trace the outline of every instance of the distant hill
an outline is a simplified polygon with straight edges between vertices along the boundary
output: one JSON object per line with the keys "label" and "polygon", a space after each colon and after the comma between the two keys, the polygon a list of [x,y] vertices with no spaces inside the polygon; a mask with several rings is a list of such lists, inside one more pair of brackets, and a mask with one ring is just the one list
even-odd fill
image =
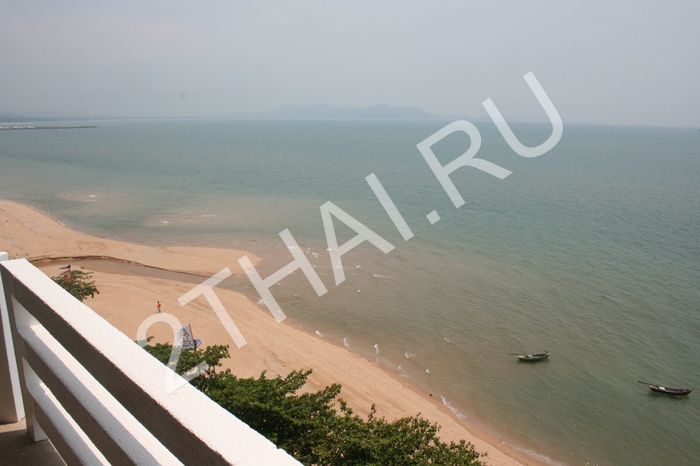
{"label": "distant hill", "polygon": [[364,119],[421,120],[430,119],[430,115],[419,108],[413,107],[395,107],[387,105],[377,105],[363,108],[355,107],[324,105],[287,105],[275,111],[270,112],[272,117],[289,118],[311,118],[334,119]]}
{"label": "distant hill", "polygon": [[448,121],[463,120],[474,121],[487,120],[488,116],[475,119],[464,115],[450,114],[451,115],[430,114],[417,107],[400,106],[392,106],[383,104],[366,107],[358,107],[343,105],[330,105],[318,104],[316,105],[286,105],[274,111],[250,113],[237,113],[224,116],[215,116],[197,117],[193,116],[181,117],[153,116],[149,117],[107,116],[80,117],[59,115],[45,116],[26,116],[14,113],[0,113],[0,122],[6,123],[21,122],[98,120],[125,119],[265,119],[277,119],[348,120],[392,120],[415,121]]}
{"label": "distant hill", "polygon": [[233,114],[230,118],[273,119],[341,119],[370,120],[436,120],[463,119],[468,117],[456,115],[438,115],[430,114],[417,107],[399,107],[382,104],[368,107],[339,106],[318,104],[319,105],[286,105],[276,110],[269,112]]}

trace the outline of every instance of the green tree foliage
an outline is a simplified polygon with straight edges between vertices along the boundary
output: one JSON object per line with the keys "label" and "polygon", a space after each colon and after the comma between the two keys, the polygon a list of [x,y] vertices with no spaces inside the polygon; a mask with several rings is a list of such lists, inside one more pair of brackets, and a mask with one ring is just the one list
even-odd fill
{"label": "green tree foliage", "polygon": [[[204,350],[182,351],[176,372],[183,373],[205,360],[210,369],[190,382],[213,400],[306,465],[365,465],[388,466],[459,465],[484,466],[480,459],[483,455],[475,451],[473,445],[464,441],[446,443],[441,441],[437,435],[440,427],[417,415],[391,422],[382,417],[377,417],[374,405],[366,419],[354,414],[345,401],[337,398],[342,388],[338,383],[314,393],[297,394],[305,384],[312,371],[293,371],[285,377],[267,378],[264,371],[258,378],[238,378],[229,371],[216,372],[215,368],[221,366],[220,360],[229,356],[228,346],[212,346]],[[148,352],[165,364],[170,357],[171,345],[145,346]]]}
{"label": "green tree foliage", "polygon": [[85,299],[89,296],[94,298],[94,294],[100,294],[94,283],[91,279],[93,272],[85,271],[81,266],[81,270],[71,270],[72,280],[68,280],[63,273],[50,278],[76,298],[81,301]]}
{"label": "green tree foliage", "polygon": [[[179,374],[185,373],[192,369],[202,362],[207,362],[208,368],[205,373],[208,377],[216,373],[216,368],[221,366],[220,360],[230,357],[228,346],[215,345],[215,346],[208,347],[204,350],[200,349],[194,350],[182,350],[175,370]],[[149,345],[145,346],[144,349],[164,364],[168,364],[173,345],[157,343],[153,346]],[[199,377],[194,381],[203,382],[207,378]],[[147,342],[149,342],[154,337],[148,337]]]}

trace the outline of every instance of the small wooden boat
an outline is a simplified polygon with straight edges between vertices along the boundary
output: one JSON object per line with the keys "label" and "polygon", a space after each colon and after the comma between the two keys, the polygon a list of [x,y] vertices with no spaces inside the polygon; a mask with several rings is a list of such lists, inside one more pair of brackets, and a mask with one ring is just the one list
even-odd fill
{"label": "small wooden boat", "polygon": [[528,362],[532,362],[544,360],[550,356],[550,352],[544,352],[546,353],[532,354],[525,354],[527,355],[519,354],[510,354],[512,355],[516,355],[520,361]]}
{"label": "small wooden boat", "polygon": [[651,390],[655,392],[678,396],[684,396],[690,394],[694,389],[671,388],[639,381],[641,383],[648,385]]}

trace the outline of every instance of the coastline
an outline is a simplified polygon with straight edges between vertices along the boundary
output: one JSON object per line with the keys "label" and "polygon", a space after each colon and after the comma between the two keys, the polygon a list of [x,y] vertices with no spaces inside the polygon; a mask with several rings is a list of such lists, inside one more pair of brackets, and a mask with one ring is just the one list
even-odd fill
{"label": "coastline", "polygon": [[[444,424],[422,411],[420,415],[441,426],[439,434],[442,440],[453,441],[457,442],[463,439],[474,444],[477,451],[483,453],[488,451],[489,455],[484,459],[489,466],[506,465],[541,466],[550,466],[557,463],[542,461],[520,452],[506,444],[490,433],[463,420],[450,408],[440,396],[435,396],[429,391],[394,370],[372,361],[338,341],[328,338],[322,337],[308,329],[304,328],[298,323],[287,319],[284,323],[291,326],[313,338],[326,342],[352,354],[355,354],[367,363],[377,367],[397,383],[419,396],[427,403],[431,404],[437,410],[450,419],[450,423]],[[413,412],[407,412],[395,417],[389,416],[377,406],[378,414],[391,419],[396,419],[402,416],[410,416],[418,414],[418,409]],[[367,406],[355,406],[349,403],[356,413],[366,416],[370,412]],[[493,462],[493,448],[506,457],[507,462]],[[488,446],[485,448],[476,447],[479,440]],[[446,435],[447,431],[446,425],[451,428],[450,435]],[[458,428],[454,429],[453,423],[459,424]],[[465,430],[469,436],[464,434]]]}
{"label": "coastline", "polygon": [[[441,425],[440,437],[444,440],[466,440],[474,444],[477,451],[488,454],[484,461],[492,465],[538,465],[543,463],[515,451],[487,433],[465,423],[440,400],[403,377],[365,358],[338,342],[323,338],[288,320],[278,325],[266,310],[244,295],[233,290],[217,289],[217,294],[249,344],[238,349],[214,314],[207,302],[201,297],[184,307],[177,304],[177,298],[193,288],[192,284],[177,280],[135,275],[110,271],[96,271],[94,277],[101,294],[84,302],[113,325],[134,340],[139,323],[155,312],[155,300],[163,302],[163,311],[174,314],[183,324],[190,323],[196,337],[203,340],[203,345],[230,344],[231,357],[223,365],[239,377],[257,377],[265,369],[269,376],[285,375],[292,370],[314,368],[305,390],[318,390],[332,383],[340,383],[343,387],[341,394],[357,414],[366,415],[372,403],[376,403],[379,415],[392,419],[419,414]],[[246,253],[257,266],[261,259],[244,251],[201,247],[174,247],[158,248],[93,237],[72,230],[32,207],[0,200],[0,224],[3,232],[0,250],[8,250],[11,259],[25,257],[49,275],[58,273],[55,261],[95,260],[120,262],[167,272],[183,273],[208,278],[227,266],[234,275],[242,273],[237,259]],[[157,323],[147,332],[161,342],[172,341],[172,329]]]}

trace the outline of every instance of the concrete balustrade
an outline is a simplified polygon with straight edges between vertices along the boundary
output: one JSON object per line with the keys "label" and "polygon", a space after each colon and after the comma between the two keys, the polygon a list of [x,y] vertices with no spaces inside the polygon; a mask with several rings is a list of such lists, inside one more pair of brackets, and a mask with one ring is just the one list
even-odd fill
{"label": "concrete balustrade", "polygon": [[67,464],[161,465],[196,464],[255,466],[272,465],[300,465],[297,461],[187,383],[172,394],[166,394],[164,379],[166,368],[113,326],[74,298],[26,260],[0,261],[1,283],[4,287],[4,303],[1,294],[3,341],[0,368],[0,423],[16,422],[26,415],[28,433],[36,442],[48,438]]}
{"label": "concrete balustrade", "polygon": [[[0,345],[0,424],[6,424],[18,422],[24,417],[24,411],[21,396],[21,391],[15,357],[14,348],[12,341],[12,336],[2,280],[0,280],[0,336],[4,340]],[[8,254],[5,252],[0,252],[0,262],[8,261]]]}

